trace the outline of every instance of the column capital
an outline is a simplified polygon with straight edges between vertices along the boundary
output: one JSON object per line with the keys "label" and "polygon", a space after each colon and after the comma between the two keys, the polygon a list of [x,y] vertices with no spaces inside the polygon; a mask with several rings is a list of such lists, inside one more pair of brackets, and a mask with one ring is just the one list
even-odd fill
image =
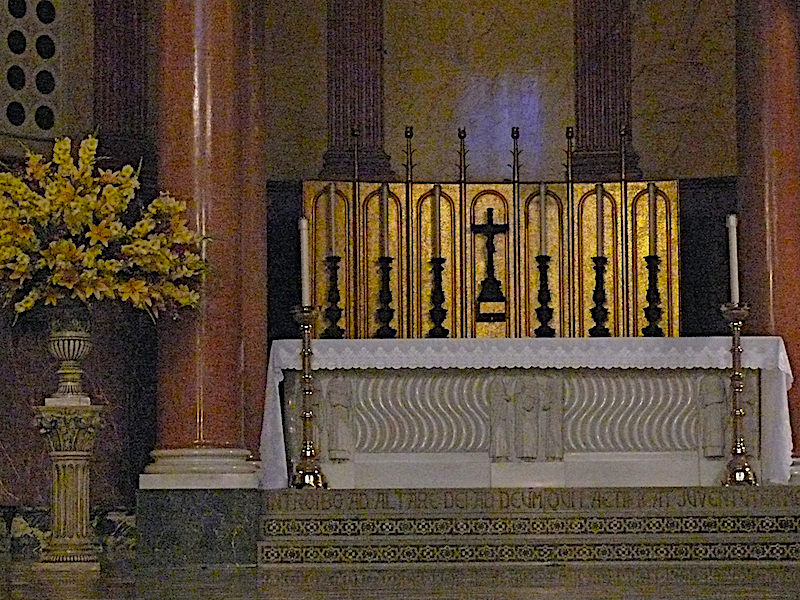
{"label": "column capital", "polygon": [[51,452],[92,452],[97,431],[102,427],[102,417],[103,407],[94,405],[88,406],[36,406],[35,424],[48,443]]}

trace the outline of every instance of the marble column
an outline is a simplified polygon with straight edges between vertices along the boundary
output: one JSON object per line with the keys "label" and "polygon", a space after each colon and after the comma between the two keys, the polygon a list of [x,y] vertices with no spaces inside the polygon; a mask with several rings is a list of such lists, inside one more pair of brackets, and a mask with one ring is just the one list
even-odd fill
{"label": "marble column", "polygon": [[[783,337],[790,360],[795,367],[800,363],[800,311],[797,306],[800,295],[800,135],[800,20],[795,2],[788,0],[737,0],[737,102],[740,235],[741,299],[753,303],[744,333],[748,335],[779,335]],[[800,449],[800,388],[795,385],[789,391],[795,457]],[[795,477],[800,478],[800,462],[795,458]],[[747,351],[746,337],[742,346]]]}
{"label": "marble column", "polygon": [[630,17],[629,12],[629,0],[575,0],[575,92],[576,132],[573,173],[578,181],[619,180],[621,172],[621,131],[626,130],[626,170],[628,178],[639,178],[638,156],[633,150],[630,139],[631,107]]}
{"label": "marble column", "polygon": [[195,227],[207,237],[203,251],[209,265],[202,290],[202,301],[199,310],[182,312],[177,320],[162,319],[159,323],[158,449],[153,452],[154,461],[140,478],[141,488],[202,487],[256,487],[258,463],[248,460],[257,450],[263,404],[266,364],[266,208],[263,164],[263,61],[259,58],[263,24],[259,0],[162,0],[156,4],[158,54],[155,81],[157,88],[157,141],[159,165],[159,186],[188,201]]}
{"label": "marble column", "polygon": [[384,152],[383,102],[383,0],[327,0],[327,69],[328,147],[325,153],[320,179],[351,179],[354,174],[354,129],[359,132],[359,178],[365,180],[386,180],[395,178],[388,155]]}

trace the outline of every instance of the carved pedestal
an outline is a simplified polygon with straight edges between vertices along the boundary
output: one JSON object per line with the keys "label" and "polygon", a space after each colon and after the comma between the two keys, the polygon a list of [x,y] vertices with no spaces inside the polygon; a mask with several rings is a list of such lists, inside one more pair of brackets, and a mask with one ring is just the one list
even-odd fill
{"label": "carved pedestal", "polygon": [[99,569],[99,563],[89,519],[89,494],[90,464],[96,431],[100,427],[102,406],[37,406],[35,422],[48,444],[53,464],[52,495],[52,538],[43,549],[41,560],[37,567],[43,569]]}

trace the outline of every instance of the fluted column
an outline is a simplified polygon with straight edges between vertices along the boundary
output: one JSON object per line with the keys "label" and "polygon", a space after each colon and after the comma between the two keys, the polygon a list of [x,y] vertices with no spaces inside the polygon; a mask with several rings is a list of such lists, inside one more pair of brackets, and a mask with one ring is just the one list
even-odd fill
{"label": "fluted column", "polygon": [[[745,331],[747,335],[762,334],[782,336],[791,362],[796,368],[800,361],[800,311],[797,306],[800,295],[800,147],[800,23],[796,3],[789,0],[737,0],[737,100],[740,236],[741,298],[753,305]],[[789,390],[795,457],[800,449],[800,388],[795,385]],[[796,460],[796,474],[800,480],[800,461]],[[742,346],[747,352],[746,337]]]}
{"label": "fluted column", "polygon": [[99,155],[107,157],[102,164],[104,168],[120,168],[124,165],[141,163],[140,178],[143,193],[150,196],[155,194],[156,172],[154,147],[147,134],[147,116],[149,97],[147,90],[148,67],[147,60],[147,0],[127,0],[123,3],[112,0],[94,0],[93,7],[95,27],[93,37],[94,46],[93,111],[94,126],[99,135]]}
{"label": "fluted column", "polygon": [[[195,226],[207,237],[203,251],[209,265],[202,289],[201,308],[182,313],[177,321],[162,319],[159,323],[158,449],[154,453],[157,462],[147,468],[147,473],[178,476],[196,473],[212,476],[229,475],[228,483],[238,480],[247,488],[255,479],[247,476],[256,466],[245,459],[257,449],[266,364],[265,183],[263,173],[263,95],[259,39],[259,0],[162,0],[157,4],[158,44],[157,68],[159,187],[188,202]],[[181,477],[173,477],[176,486],[156,484],[160,480],[143,476],[141,487],[180,487]]]}
{"label": "fluted column", "polygon": [[355,128],[359,133],[359,177],[363,179],[384,180],[394,178],[389,157],[384,151],[383,106],[383,0],[328,0],[327,29],[327,72],[328,143],[320,179],[351,179],[354,173],[354,140],[352,132]]}
{"label": "fluted column", "polygon": [[626,144],[626,169],[628,177],[639,177],[638,157],[631,146],[630,136],[631,108],[631,88],[629,0],[575,0],[575,92],[576,134],[573,173],[576,179],[585,181],[616,180],[620,178],[621,152],[621,132],[624,128],[628,133]]}

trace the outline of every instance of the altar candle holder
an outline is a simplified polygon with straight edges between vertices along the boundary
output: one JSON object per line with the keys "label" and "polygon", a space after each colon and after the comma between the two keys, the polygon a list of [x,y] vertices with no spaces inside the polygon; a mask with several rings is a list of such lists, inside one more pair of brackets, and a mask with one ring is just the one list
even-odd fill
{"label": "altar candle holder", "polygon": [[393,257],[382,256],[378,258],[381,285],[379,295],[379,307],[376,311],[376,317],[380,326],[377,331],[375,337],[381,339],[394,339],[398,331],[390,326],[394,316],[394,310],[391,306],[392,298],[390,283],[390,274]]}
{"label": "altar candle holder", "polygon": [[595,288],[593,292],[592,299],[596,304],[590,309],[590,313],[595,323],[589,330],[590,337],[610,337],[610,332],[605,324],[608,318],[609,312],[605,305],[606,301],[605,282],[605,271],[608,259],[604,256],[596,256],[592,258],[594,263],[595,275]]}
{"label": "altar candle holder", "polygon": [[537,265],[539,272],[539,286],[537,299],[541,305],[535,310],[540,326],[536,328],[534,332],[537,337],[544,337],[551,338],[555,336],[555,330],[548,324],[552,319],[554,310],[549,306],[551,299],[551,293],[549,289],[548,274],[550,256],[541,254],[536,257]]}
{"label": "altar candle holder", "polygon": [[642,330],[642,334],[646,337],[664,337],[663,330],[658,324],[662,317],[663,312],[660,306],[660,293],[658,287],[658,276],[660,259],[657,255],[651,254],[645,258],[648,274],[648,286],[646,294],[646,299],[648,304],[643,310],[644,315],[648,323]]}
{"label": "altar candle holder", "polygon": [[434,257],[430,259],[432,279],[431,302],[432,307],[429,312],[433,326],[428,333],[428,338],[447,338],[449,335],[449,330],[442,325],[447,315],[447,310],[442,307],[445,301],[445,296],[443,288],[442,277],[444,266],[446,259],[442,257]]}
{"label": "altar candle holder", "polygon": [[302,421],[302,444],[300,457],[291,482],[291,486],[298,489],[307,488],[323,489],[328,487],[327,481],[319,466],[316,455],[313,428],[314,413],[312,409],[313,387],[313,375],[311,367],[312,350],[311,345],[313,324],[315,320],[315,310],[313,306],[299,306],[294,309],[294,317],[301,327],[302,337],[301,359],[302,367],[303,396],[301,417]]}
{"label": "altar candle holder", "polygon": [[325,309],[323,313],[328,325],[322,333],[320,337],[324,339],[342,339],[344,335],[344,329],[337,325],[343,314],[343,309],[338,305],[341,299],[338,281],[338,276],[339,264],[341,260],[341,256],[329,256],[325,258],[328,271],[329,281],[327,295],[327,301],[328,305]]}
{"label": "altar candle holder", "polygon": [[743,423],[745,411],[741,404],[741,396],[744,390],[744,376],[741,360],[742,349],[741,344],[741,329],[750,309],[749,303],[725,303],[721,308],[723,316],[727,322],[732,335],[732,344],[731,348],[732,360],[731,386],[732,394],[731,410],[733,438],[731,452],[731,458],[727,465],[725,477],[722,482],[723,486],[743,485],[758,486],[755,473],[749,463],[743,433]]}

